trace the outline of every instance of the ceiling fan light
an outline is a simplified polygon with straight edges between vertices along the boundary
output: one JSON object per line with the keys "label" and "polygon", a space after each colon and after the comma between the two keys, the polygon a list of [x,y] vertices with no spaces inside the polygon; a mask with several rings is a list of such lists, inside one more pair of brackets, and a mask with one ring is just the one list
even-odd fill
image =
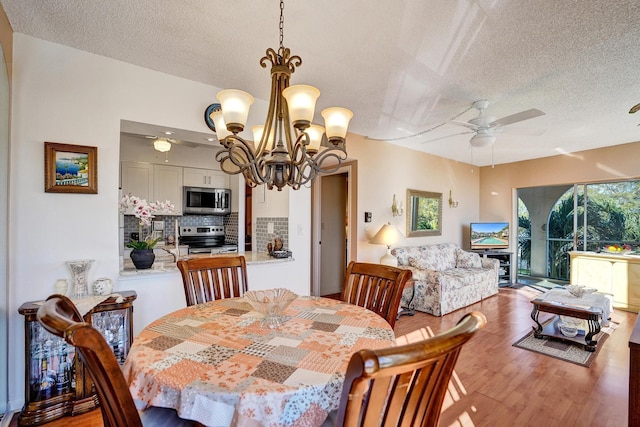
{"label": "ceiling fan light", "polygon": [[486,134],[478,133],[471,138],[470,143],[473,147],[475,147],[479,148],[488,146],[494,143],[496,139],[496,137],[492,135],[488,134]]}
{"label": "ceiling fan light", "polygon": [[166,152],[170,151],[171,147],[171,143],[165,139],[161,139],[159,138],[154,141],[154,149],[160,152]]}

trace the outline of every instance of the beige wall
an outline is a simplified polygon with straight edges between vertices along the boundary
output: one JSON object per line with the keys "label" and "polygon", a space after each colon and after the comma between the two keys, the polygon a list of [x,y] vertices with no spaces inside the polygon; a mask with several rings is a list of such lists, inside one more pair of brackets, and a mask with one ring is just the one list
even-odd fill
{"label": "beige wall", "polygon": [[[358,161],[358,189],[357,212],[355,219],[358,240],[357,257],[358,261],[377,262],[386,251],[385,246],[368,244],[368,240],[387,222],[394,224],[402,233],[406,235],[406,189],[413,189],[443,193],[443,230],[441,236],[425,237],[405,239],[399,246],[446,242],[453,242],[468,247],[468,237],[464,232],[470,222],[478,220],[478,194],[479,176],[477,168],[465,163],[450,160],[379,141],[373,141],[357,135],[349,134],[347,142],[349,157]],[[392,217],[391,208],[394,193],[398,202],[402,201],[405,214],[396,217]],[[456,209],[449,207],[448,200],[449,190],[453,191],[453,197],[459,201],[459,205]],[[364,223],[364,211],[372,212],[372,223]]]}
{"label": "beige wall", "polygon": [[[515,205],[515,190],[519,188],[619,180],[640,178],[640,141],[621,145],[532,160],[480,168],[479,201],[479,217],[480,221],[509,220],[513,224],[516,216]],[[515,233],[512,233],[512,246],[515,238]]]}

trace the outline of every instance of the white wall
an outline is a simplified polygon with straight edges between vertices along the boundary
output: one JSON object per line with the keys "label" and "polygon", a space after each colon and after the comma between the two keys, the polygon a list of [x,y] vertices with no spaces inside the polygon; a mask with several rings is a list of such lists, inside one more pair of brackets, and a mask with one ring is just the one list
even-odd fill
{"label": "white wall", "polygon": [[[24,340],[23,319],[16,311],[23,302],[42,299],[52,292],[56,278],[71,278],[64,261],[79,258],[95,259],[88,278],[108,277],[118,280],[118,187],[120,119],[164,125],[204,133],[209,132],[202,119],[203,110],[214,100],[218,88],[178,78],[15,33],[10,157],[9,260],[9,398],[12,409],[20,409],[24,396]],[[385,251],[384,247],[368,244],[368,238],[389,220],[404,231],[406,215],[392,218],[390,208],[393,194],[403,201],[407,188],[443,193],[443,236],[407,239],[406,245],[448,241],[463,243],[462,225],[478,219],[478,177],[467,164],[454,162],[350,134],[348,138],[349,157],[358,160],[358,207],[354,224],[358,230],[358,260],[376,262]],[[296,259],[288,264],[249,267],[249,280],[254,289],[285,286],[300,294],[309,294],[310,273],[311,197],[309,188],[296,191],[269,192],[263,206],[254,206],[254,214],[289,217],[289,245]],[[52,194],[44,192],[44,141],[98,146],[98,195]],[[166,277],[155,288],[153,279],[121,280],[115,291],[134,287],[140,295],[134,306],[138,323],[144,323],[165,311],[175,308],[175,298],[165,296],[162,287],[180,286],[179,277]],[[446,202],[450,188],[461,204],[457,209],[451,209]],[[266,102],[257,100],[253,108],[258,115],[266,113]],[[365,225],[363,219],[365,210],[373,212],[373,222]]]}
{"label": "white wall", "polygon": [[[89,273],[89,281],[102,277],[118,278],[118,168],[121,119],[147,123],[160,123],[167,126],[205,133],[209,131],[202,119],[203,111],[215,98],[218,88],[178,78],[19,34],[15,33],[10,166],[10,220],[9,293],[9,398],[12,409],[19,409],[24,402],[24,339],[23,318],[16,311],[23,302],[46,298],[53,290],[53,283],[58,278],[71,278],[64,261],[82,258],[96,259]],[[44,141],[98,146],[98,195],[44,193]],[[290,263],[286,276],[294,278],[300,288],[308,288],[308,243],[303,242],[309,235],[303,223],[301,234],[296,236],[295,249],[304,261]],[[300,215],[308,214],[310,201],[308,196],[298,202]],[[144,310],[145,300],[141,296],[135,304],[136,310]],[[302,222],[297,210],[292,216],[293,225]],[[141,281],[136,286],[153,286],[153,281]]]}

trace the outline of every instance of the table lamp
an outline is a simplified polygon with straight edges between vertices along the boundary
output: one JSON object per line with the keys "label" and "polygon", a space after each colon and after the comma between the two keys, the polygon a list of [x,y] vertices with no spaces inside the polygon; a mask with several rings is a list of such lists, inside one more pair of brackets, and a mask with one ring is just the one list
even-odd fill
{"label": "table lamp", "polygon": [[397,228],[389,223],[383,225],[379,231],[372,237],[369,243],[387,245],[387,252],[380,260],[380,264],[393,266],[397,266],[397,259],[390,253],[390,245],[398,243],[401,239],[401,233]]}

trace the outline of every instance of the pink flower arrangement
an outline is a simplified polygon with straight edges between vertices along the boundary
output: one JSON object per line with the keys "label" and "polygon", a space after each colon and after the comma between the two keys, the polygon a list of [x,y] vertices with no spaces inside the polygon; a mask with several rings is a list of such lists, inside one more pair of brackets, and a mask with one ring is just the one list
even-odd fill
{"label": "pink flower arrangement", "polygon": [[129,208],[133,208],[133,215],[140,220],[140,225],[150,226],[152,218],[159,213],[169,214],[175,212],[175,206],[168,200],[162,202],[158,201],[149,203],[144,199],[134,196],[129,193],[120,199],[120,213],[125,213]]}

